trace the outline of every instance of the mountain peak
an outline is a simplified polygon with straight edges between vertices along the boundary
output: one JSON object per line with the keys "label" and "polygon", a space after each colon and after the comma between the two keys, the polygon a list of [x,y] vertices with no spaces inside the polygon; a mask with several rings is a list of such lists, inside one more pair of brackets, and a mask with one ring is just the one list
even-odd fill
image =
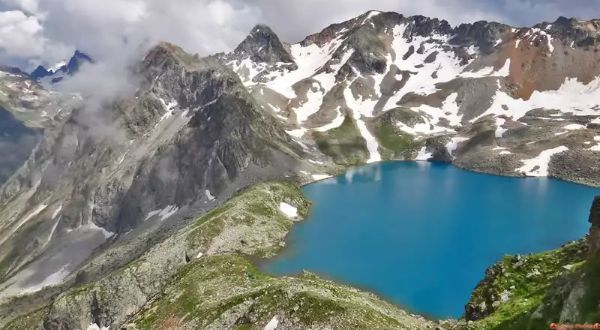
{"label": "mountain peak", "polygon": [[90,63],[94,63],[94,61],[91,57],[84,53],[78,50],[77,49],[67,63],[67,61],[60,62],[59,64],[55,65],[49,69],[39,64],[35,70],[30,73],[30,77],[34,80],[38,81],[42,79],[47,77],[51,77],[50,82],[55,83],[61,81],[65,75],[73,75],[78,72],[80,68],[83,64]]}
{"label": "mountain peak", "polygon": [[173,65],[181,65],[191,70],[200,66],[202,66],[201,63],[205,63],[208,59],[200,59],[197,54],[190,54],[180,47],[174,44],[163,41],[157,44],[148,51],[143,61],[144,65],[148,68],[152,67],[157,68]]}
{"label": "mountain peak", "polygon": [[271,28],[263,24],[258,24],[253,27],[248,36],[238,45],[234,51],[234,54],[244,58],[249,56],[252,61],[257,62],[275,63],[279,62],[290,63],[294,63],[294,61],[288,50],[284,46],[277,35],[273,32]]}
{"label": "mountain peak", "polygon": [[251,30],[250,35],[256,34],[271,35],[275,35],[275,34],[269,26],[265,24],[259,23],[260,24],[256,24]]}

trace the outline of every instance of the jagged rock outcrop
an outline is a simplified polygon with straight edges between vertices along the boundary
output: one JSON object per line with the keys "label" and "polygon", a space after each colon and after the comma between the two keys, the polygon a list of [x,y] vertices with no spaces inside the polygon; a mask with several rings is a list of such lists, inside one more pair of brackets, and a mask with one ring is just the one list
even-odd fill
{"label": "jagged rock outcrop", "polygon": [[43,83],[55,84],[61,82],[65,77],[73,75],[77,73],[82,65],[87,64],[94,63],[94,61],[91,57],[84,53],[76,50],[72,57],[67,62],[63,62],[54,68],[48,69],[41,65],[37,66],[29,75],[31,79]]}
{"label": "jagged rock outcrop", "polygon": [[263,24],[257,24],[251,31],[244,41],[241,42],[235,49],[233,53],[240,58],[248,57],[251,61],[273,64],[281,62],[286,63],[295,63],[289,52],[271,28]]}

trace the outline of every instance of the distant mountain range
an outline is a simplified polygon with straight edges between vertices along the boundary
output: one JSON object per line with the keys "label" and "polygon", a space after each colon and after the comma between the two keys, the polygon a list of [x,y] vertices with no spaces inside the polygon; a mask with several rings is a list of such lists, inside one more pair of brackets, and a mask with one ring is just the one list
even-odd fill
{"label": "distant mountain range", "polygon": [[78,71],[83,64],[95,62],[90,56],[77,50],[71,58],[67,61],[58,63],[49,69],[45,68],[44,66],[40,65],[33,71],[30,74],[31,79],[41,82],[48,82],[52,84],[57,83],[63,80],[65,76],[73,75],[78,72]]}

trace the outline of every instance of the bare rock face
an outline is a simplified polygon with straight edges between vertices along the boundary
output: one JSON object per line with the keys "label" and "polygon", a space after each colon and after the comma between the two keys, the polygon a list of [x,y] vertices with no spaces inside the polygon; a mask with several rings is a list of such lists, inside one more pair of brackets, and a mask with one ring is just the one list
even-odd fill
{"label": "bare rock face", "polygon": [[506,33],[510,33],[510,26],[500,23],[483,21],[479,21],[472,24],[460,24],[455,30],[455,37],[449,42],[456,44],[473,44],[481,48],[483,52],[488,53],[493,52],[496,45],[497,40],[502,38]]}
{"label": "bare rock face", "polygon": [[0,107],[0,155],[3,155],[0,158],[0,185],[6,181],[25,161],[29,156],[31,152],[41,137],[41,130],[28,127],[24,124],[15,118],[12,114],[2,107]]}
{"label": "bare rock face", "polygon": [[214,59],[200,59],[171,44],[162,43],[151,50],[136,69],[141,88],[134,94],[105,105],[92,114],[87,107],[76,108],[60,126],[49,132],[22,169],[2,187],[0,205],[0,259],[5,266],[1,271],[0,279],[8,284],[0,287],[9,296],[26,288],[33,287],[57,271],[66,276],[74,274],[94,250],[151,220],[163,222],[169,217],[175,224],[182,215],[175,214],[178,210],[197,204],[206,207],[216,199],[226,198],[240,188],[257,181],[282,176],[293,169],[301,160],[303,151],[270,116],[260,109],[234,73]]}
{"label": "bare rock face", "polygon": [[295,62],[278,37],[271,29],[271,28],[263,24],[259,24],[254,27],[244,41],[238,45],[233,53],[240,57],[244,57],[248,56],[252,61],[259,62],[263,62],[272,64],[280,62],[287,63],[293,63]]}

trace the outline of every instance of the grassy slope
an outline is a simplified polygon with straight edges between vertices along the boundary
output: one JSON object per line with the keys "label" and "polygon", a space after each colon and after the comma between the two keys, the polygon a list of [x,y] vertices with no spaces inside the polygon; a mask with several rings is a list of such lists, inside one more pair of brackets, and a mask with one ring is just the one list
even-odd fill
{"label": "grassy slope", "polygon": [[396,108],[388,111],[374,120],[373,125],[373,133],[379,143],[381,156],[385,159],[412,159],[416,156],[423,143],[416,142],[412,135],[404,133],[397,128],[396,123],[402,122],[410,126],[423,122],[422,118],[415,112],[401,108]]}
{"label": "grassy slope", "polygon": [[140,329],[166,328],[171,324],[185,325],[194,328],[254,328],[261,329],[276,315],[281,324],[302,328],[317,327],[368,329],[399,329],[425,325],[408,316],[391,305],[379,300],[373,295],[323,280],[311,274],[307,274],[297,277],[275,278],[260,272],[244,257],[233,254],[228,254],[199,259],[185,267],[166,290],[164,295],[138,316],[134,322],[136,327]]}
{"label": "grassy slope", "polygon": [[368,159],[369,155],[365,140],[361,135],[355,122],[350,116],[346,116],[344,121],[341,126],[324,132],[314,132],[313,136],[321,152],[331,157],[335,163],[343,165],[355,165],[363,163]]}

